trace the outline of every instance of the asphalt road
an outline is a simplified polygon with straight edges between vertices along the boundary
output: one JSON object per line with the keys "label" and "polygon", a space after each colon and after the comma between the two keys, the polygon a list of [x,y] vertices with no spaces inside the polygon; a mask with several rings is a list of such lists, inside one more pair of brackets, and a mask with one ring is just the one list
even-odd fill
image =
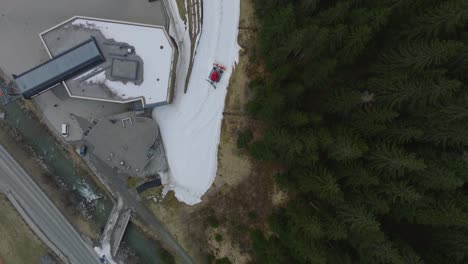
{"label": "asphalt road", "polygon": [[30,219],[34,223],[32,228],[36,233],[39,228],[40,233],[48,238],[45,244],[52,243],[54,247],[58,249],[62,255],[66,257],[70,263],[83,264],[88,264],[99,263],[98,256],[90,246],[82,238],[50,200],[46,195],[35,183],[30,177],[0,144],[0,191],[10,194],[28,216],[27,223]]}

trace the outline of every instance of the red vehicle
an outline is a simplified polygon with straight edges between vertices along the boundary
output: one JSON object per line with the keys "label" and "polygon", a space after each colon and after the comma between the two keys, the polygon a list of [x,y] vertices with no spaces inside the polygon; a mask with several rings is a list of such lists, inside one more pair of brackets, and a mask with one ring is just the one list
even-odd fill
{"label": "red vehicle", "polygon": [[225,67],[219,64],[215,63],[214,62],[213,67],[209,75],[208,81],[216,90],[216,84],[220,81],[223,74],[226,69]]}

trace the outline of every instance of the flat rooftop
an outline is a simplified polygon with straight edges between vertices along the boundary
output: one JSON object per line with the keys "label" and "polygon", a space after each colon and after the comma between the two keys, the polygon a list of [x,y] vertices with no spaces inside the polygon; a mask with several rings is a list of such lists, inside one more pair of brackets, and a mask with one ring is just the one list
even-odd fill
{"label": "flat rooftop", "polygon": [[148,117],[138,116],[133,111],[124,113],[95,120],[85,135],[84,139],[88,146],[90,152],[110,167],[130,176],[141,176],[145,174],[147,165],[152,161],[158,163],[154,165],[161,171],[167,170],[167,164],[165,157],[157,147],[161,145],[161,141],[157,124],[155,121]]}
{"label": "flat rooftop", "polygon": [[121,103],[126,103],[140,100],[146,108],[170,103],[174,81],[172,80],[176,50],[164,27],[150,25],[130,23],[118,21],[81,17],[74,17],[40,34],[42,40],[50,56],[54,57],[68,49],[89,38],[94,38],[106,61],[76,77],[65,81],[64,85],[70,97],[85,99]]}

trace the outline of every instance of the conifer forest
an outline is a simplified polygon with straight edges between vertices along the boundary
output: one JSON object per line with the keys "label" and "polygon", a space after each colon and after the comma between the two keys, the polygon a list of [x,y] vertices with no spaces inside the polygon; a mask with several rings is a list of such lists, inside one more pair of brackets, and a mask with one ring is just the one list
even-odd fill
{"label": "conifer forest", "polygon": [[288,202],[269,216],[269,232],[257,230],[251,232],[256,263],[320,263],[343,264],[359,263],[432,264],[468,263],[468,0],[255,0],[255,10],[258,21],[258,32],[254,62],[262,66],[262,74],[249,84],[255,96],[247,105],[249,115],[267,125],[260,137],[243,138],[243,145],[255,160],[282,164],[287,169],[273,176],[278,186],[288,194]]}

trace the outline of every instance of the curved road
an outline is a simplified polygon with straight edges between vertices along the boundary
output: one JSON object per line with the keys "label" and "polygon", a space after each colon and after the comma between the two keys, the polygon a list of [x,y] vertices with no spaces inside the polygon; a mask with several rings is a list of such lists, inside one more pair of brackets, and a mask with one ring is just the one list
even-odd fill
{"label": "curved road", "polygon": [[0,144],[0,191],[6,193],[8,197],[31,227],[46,244],[54,250],[66,262],[80,264],[88,264],[99,263],[98,257],[94,250],[87,244],[45,194],[13,158],[9,154]]}

